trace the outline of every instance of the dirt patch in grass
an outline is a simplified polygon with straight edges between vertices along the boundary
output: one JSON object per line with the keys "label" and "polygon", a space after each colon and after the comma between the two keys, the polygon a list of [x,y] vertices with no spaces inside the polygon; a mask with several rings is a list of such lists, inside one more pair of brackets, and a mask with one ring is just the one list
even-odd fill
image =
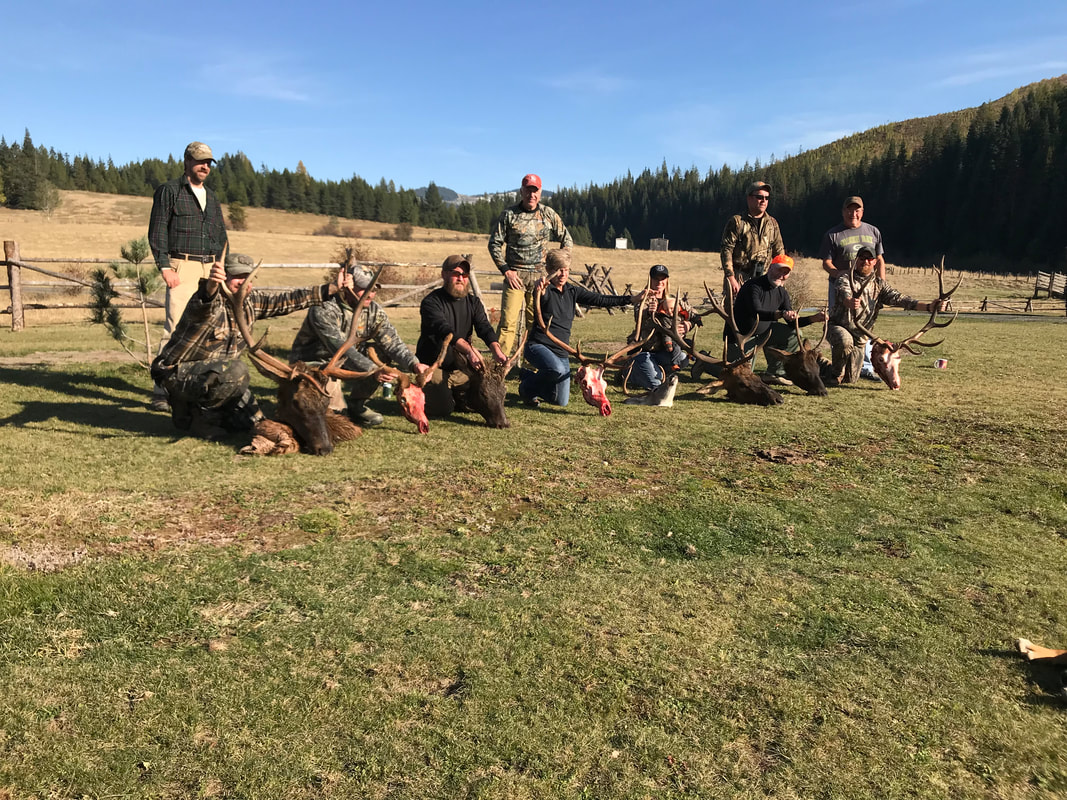
{"label": "dirt patch in grass", "polygon": [[129,356],[119,350],[97,350],[95,351],[61,351],[35,352],[23,356],[7,357],[0,358],[0,367],[62,366],[77,363],[92,363],[92,364],[130,361]]}

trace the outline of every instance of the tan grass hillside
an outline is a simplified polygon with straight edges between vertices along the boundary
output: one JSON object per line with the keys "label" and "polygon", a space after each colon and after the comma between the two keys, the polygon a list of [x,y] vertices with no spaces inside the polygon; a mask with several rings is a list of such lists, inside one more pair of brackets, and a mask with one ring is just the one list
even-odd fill
{"label": "tan grass hillside", "polygon": [[[62,203],[53,214],[0,208],[0,239],[18,241],[23,259],[67,257],[96,258],[117,257],[122,243],[146,234],[152,198],[73,191],[61,192]],[[271,263],[330,262],[345,237],[313,235],[328,221],[327,216],[247,208],[248,231],[230,231],[231,249]],[[578,247],[575,254],[575,273],[582,274],[582,265],[602,264],[612,267],[611,277],[620,292],[628,282],[636,288],[644,287],[649,265],[662,262],[671,269],[672,287],[701,297],[703,281],[720,290],[722,279],[718,253],[625,251]],[[343,229],[358,233],[368,253],[377,261],[438,264],[451,253],[473,253],[475,269],[486,274],[483,289],[498,278],[487,254],[487,234],[473,234],[416,227],[413,242],[397,242],[378,238],[383,231],[392,232],[394,225],[359,220],[343,222]],[[815,259],[801,258],[790,286],[795,296],[801,296],[805,304],[822,302],[826,291],[821,268]],[[896,275],[890,280],[897,288],[920,297],[932,296],[937,288],[931,276]],[[270,285],[304,283],[308,273],[295,271],[263,277]],[[982,297],[990,288],[965,284],[958,297]],[[53,269],[82,275],[89,269],[54,265]],[[1015,293],[1025,296],[1028,287],[1021,285]],[[488,297],[490,306],[497,301]]]}

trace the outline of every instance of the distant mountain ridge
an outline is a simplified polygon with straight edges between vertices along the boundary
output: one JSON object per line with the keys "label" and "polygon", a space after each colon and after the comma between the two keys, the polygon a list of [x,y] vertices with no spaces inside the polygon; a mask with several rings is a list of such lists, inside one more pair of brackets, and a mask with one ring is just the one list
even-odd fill
{"label": "distant mountain ridge", "polygon": [[[476,195],[468,195],[460,194],[449,188],[441,186],[436,186],[443,201],[447,204],[456,206],[466,204],[476,203],[481,201],[492,202],[501,200],[508,201],[514,200],[519,194],[520,189],[504,192],[488,192]],[[424,186],[414,190],[415,194],[422,201],[425,197],[428,186]],[[545,189],[542,193],[542,199],[552,198],[553,192]]]}

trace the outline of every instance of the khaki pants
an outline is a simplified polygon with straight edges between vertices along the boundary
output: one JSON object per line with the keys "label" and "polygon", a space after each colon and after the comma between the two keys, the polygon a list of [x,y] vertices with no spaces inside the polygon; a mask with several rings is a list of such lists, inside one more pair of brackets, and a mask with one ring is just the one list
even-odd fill
{"label": "khaki pants", "polygon": [[[200,278],[207,278],[214,262],[202,263],[192,261],[172,259],[169,264],[176,269],[179,279],[178,285],[172,289],[169,285],[166,289],[164,332],[159,343],[158,354],[170,338],[186,306],[198,288]],[[154,396],[165,396],[166,392],[158,382],[154,388]]]}
{"label": "khaki pants", "polygon": [[506,280],[501,299],[501,314],[497,334],[499,343],[504,353],[510,356],[518,338],[520,327],[520,316],[525,309],[525,325],[527,332],[534,324],[534,305],[533,288],[539,279],[545,274],[542,266],[537,268],[516,270],[519,278],[524,284],[524,289],[512,289]]}

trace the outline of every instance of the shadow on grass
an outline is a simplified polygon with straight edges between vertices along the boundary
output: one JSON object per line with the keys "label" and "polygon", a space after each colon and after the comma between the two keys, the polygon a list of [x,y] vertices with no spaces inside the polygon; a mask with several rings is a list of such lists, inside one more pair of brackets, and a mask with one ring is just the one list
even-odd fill
{"label": "shadow on grass", "polygon": [[994,649],[990,648],[978,651],[983,655],[995,658],[1007,659],[1015,663],[1016,669],[1023,673],[1027,682],[1041,692],[1026,699],[1027,704],[1037,706],[1047,706],[1067,711],[1067,666],[1054,664],[1047,659],[1026,660],[1015,648],[1005,649]]}
{"label": "shadow on grass", "polygon": [[[0,419],[0,425],[27,427],[57,420],[98,429],[93,435],[99,438],[114,438],[130,434],[180,438],[171,424],[169,416],[149,411],[147,405],[149,398],[145,388],[119,376],[107,376],[89,372],[0,368],[0,382],[12,385],[32,385],[37,391],[67,396],[69,400],[21,400],[21,410]],[[120,429],[125,433],[115,433],[114,429]]]}

